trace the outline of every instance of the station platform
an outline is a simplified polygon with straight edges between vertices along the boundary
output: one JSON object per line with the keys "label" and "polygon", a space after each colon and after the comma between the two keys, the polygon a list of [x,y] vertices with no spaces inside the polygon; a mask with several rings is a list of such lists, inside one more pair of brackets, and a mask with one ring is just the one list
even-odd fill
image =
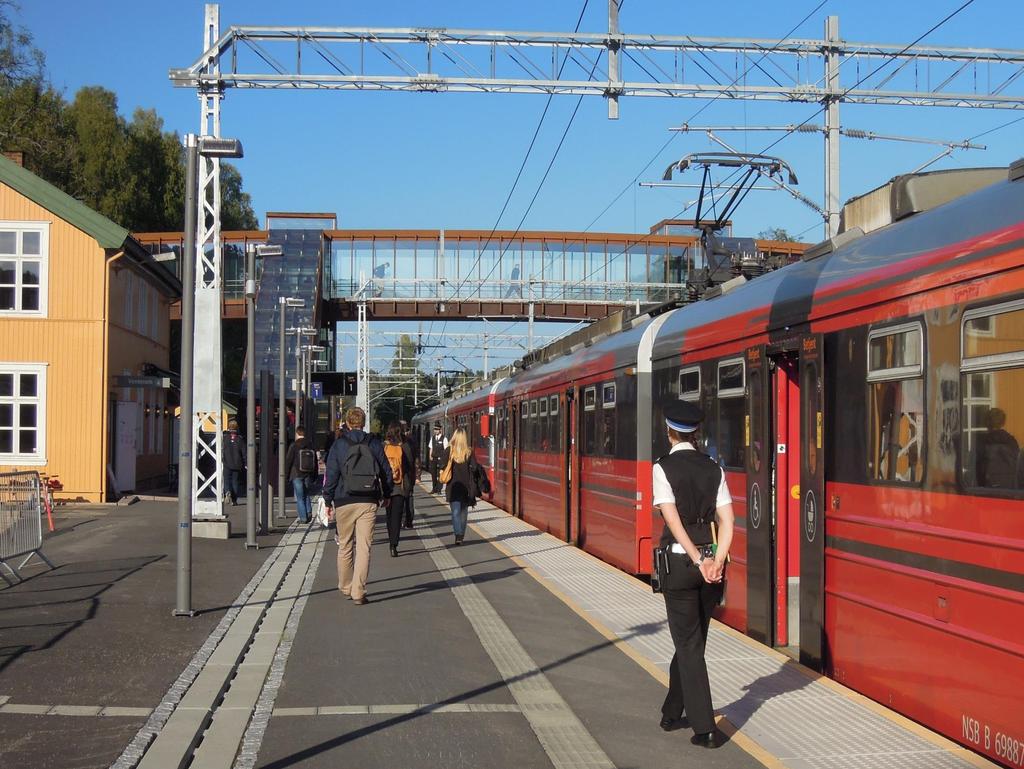
{"label": "station platform", "polygon": [[134,714],[66,709],[30,712],[13,697],[0,697],[0,735],[6,719],[51,719],[72,735],[80,722],[122,721],[119,753],[101,763],[73,761],[52,765],[266,769],[290,767],[494,767],[730,767],[917,769],[996,766],[718,623],[713,624],[707,653],[719,726],[729,740],[716,751],[691,746],[689,728],[666,733],[658,725],[672,651],[662,599],[641,582],[481,501],[471,513],[465,544],[455,547],[444,499],[417,489],[415,529],[404,530],[398,558],[389,557],[383,522],[377,525],[365,605],[355,605],[338,593],[333,531],[293,523],[246,576],[248,581],[168,688],[153,693],[151,706]]}

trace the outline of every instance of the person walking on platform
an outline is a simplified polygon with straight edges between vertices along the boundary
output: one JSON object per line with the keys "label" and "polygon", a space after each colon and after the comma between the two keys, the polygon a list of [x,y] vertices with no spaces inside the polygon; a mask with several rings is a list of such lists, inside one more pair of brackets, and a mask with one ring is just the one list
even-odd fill
{"label": "person walking on platform", "polygon": [[311,443],[305,436],[304,428],[300,426],[296,428],[296,440],[287,448],[285,463],[287,469],[289,482],[292,484],[295,498],[297,516],[299,523],[308,523],[311,519],[311,503],[309,494],[310,484],[317,474],[318,464],[316,454]]}
{"label": "person walking on platform", "polygon": [[412,475],[410,481],[408,494],[405,495],[404,529],[413,529],[414,507],[414,498],[413,487],[419,478],[420,470],[420,462],[418,454],[418,448],[408,424],[405,420],[400,420],[404,444],[408,449],[412,464]]}
{"label": "person walking on platform", "polygon": [[391,470],[380,441],[365,432],[366,415],[362,408],[352,407],[346,413],[346,423],[349,429],[334,444],[327,460],[323,497],[337,522],[338,552],[337,561],[339,591],[359,606],[368,603],[365,592],[370,560],[370,552],[377,509],[380,504],[388,505],[392,492],[392,479]]}
{"label": "person walking on platform", "polygon": [[237,420],[230,420],[228,424],[228,431],[224,436],[223,445],[224,465],[229,496],[233,507],[237,505],[237,501],[242,491],[242,477],[245,467],[246,447],[238,431],[239,427]]}
{"label": "person walking on platform", "polygon": [[455,544],[460,546],[463,541],[468,518],[469,508],[473,507],[481,493],[490,493],[490,484],[485,473],[476,461],[469,446],[466,431],[462,428],[457,428],[454,433],[449,446],[445,453],[442,468],[448,479],[446,483],[446,499],[450,506]]}
{"label": "person walking on platform", "polygon": [[432,493],[436,494],[442,492],[442,484],[439,478],[440,469],[447,460],[445,453],[449,446],[449,441],[443,435],[441,424],[435,424],[433,430],[433,434],[428,447],[428,464],[432,479]]}
{"label": "person walking on platform", "polygon": [[386,513],[386,521],[391,557],[397,557],[402,523],[406,513],[406,500],[412,496],[414,477],[414,462],[411,448],[405,440],[401,424],[395,420],[388,427],[385,439],[384,452],[390,467],[394,486],[392,495]]}
{"label": "person walking on platform", "polygon": [[[720,603],[724,589],[723,576],[733,532],[734,517],[730,495],[723,471],[711,458],[697,450],[694,436],[705,414],[696,405],[685,401],[673,401],[663,409],[671,451],[657,461],[653,470],[653,503],[659,507],[665,523],[660,543],[669,569],[662,576],[662,590],[665,598],[668,624],[675,649],[670,666],[670,686],[662,707],[661,728],[668,731],[681,727],[684,710],[694,734],[690,742],[701,747],[717,748],[722,740],[716,729],[709,680],[704,655],[712,611]],[[721,525],[716,537],[715,518]]]}

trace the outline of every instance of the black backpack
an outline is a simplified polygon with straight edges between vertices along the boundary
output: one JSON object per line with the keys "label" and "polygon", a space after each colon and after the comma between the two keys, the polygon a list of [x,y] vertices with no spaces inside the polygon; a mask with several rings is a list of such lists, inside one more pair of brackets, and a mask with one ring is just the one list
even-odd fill
{"label": "black backpack", "polygon": [[369,435],[364,435],[360,441],[354,442],[346,436],[344,440],[350,445],[342,470],[342,480],[346,495],[355,497],[378,498],[380,486],[378,464],[369,446]]}
{"label": "black backpack", "polygon": [[317,460],[315,451],[309,448],[301,448],[298,453],[298,471],[301,473],[315,473],[317,470]]}

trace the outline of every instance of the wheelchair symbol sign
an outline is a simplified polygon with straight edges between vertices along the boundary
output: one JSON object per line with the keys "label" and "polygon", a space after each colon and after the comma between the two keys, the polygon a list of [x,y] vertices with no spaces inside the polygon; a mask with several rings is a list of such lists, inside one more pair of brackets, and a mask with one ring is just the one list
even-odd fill
{"label": "wheelchair symbol sign", "polygon": [[750,522],[754,529],[759,528],[762,516],[761,513],[761,494],[759,484],[755,482],[750,489],[749,516]]}
{"label": "wheelchair symbol sign", "polygon": [[815,538],[818,521],[817,501],[813,490],[809,490],[805,496],[804,501],[804,518],[805,534],[808,541],[813,542]]}

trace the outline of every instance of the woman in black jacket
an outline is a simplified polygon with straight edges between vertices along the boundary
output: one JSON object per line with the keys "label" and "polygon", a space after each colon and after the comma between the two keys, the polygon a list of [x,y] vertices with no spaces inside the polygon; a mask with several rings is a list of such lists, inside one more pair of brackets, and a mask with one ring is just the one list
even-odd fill
{"label": "woman in black jacket", "polygon": [[491,489],[486,474],[476,461],[469,446],[466,431],[462,428],[457,428],[451,439],[442,466],[446,469],[450,468],[450,476],[445,489],[446,497],[451,509],[453,531],[456,545],[460,545],[463,541],[468,517],[469,508],[475,506],[478,496],[482,493],[489,494]]}

